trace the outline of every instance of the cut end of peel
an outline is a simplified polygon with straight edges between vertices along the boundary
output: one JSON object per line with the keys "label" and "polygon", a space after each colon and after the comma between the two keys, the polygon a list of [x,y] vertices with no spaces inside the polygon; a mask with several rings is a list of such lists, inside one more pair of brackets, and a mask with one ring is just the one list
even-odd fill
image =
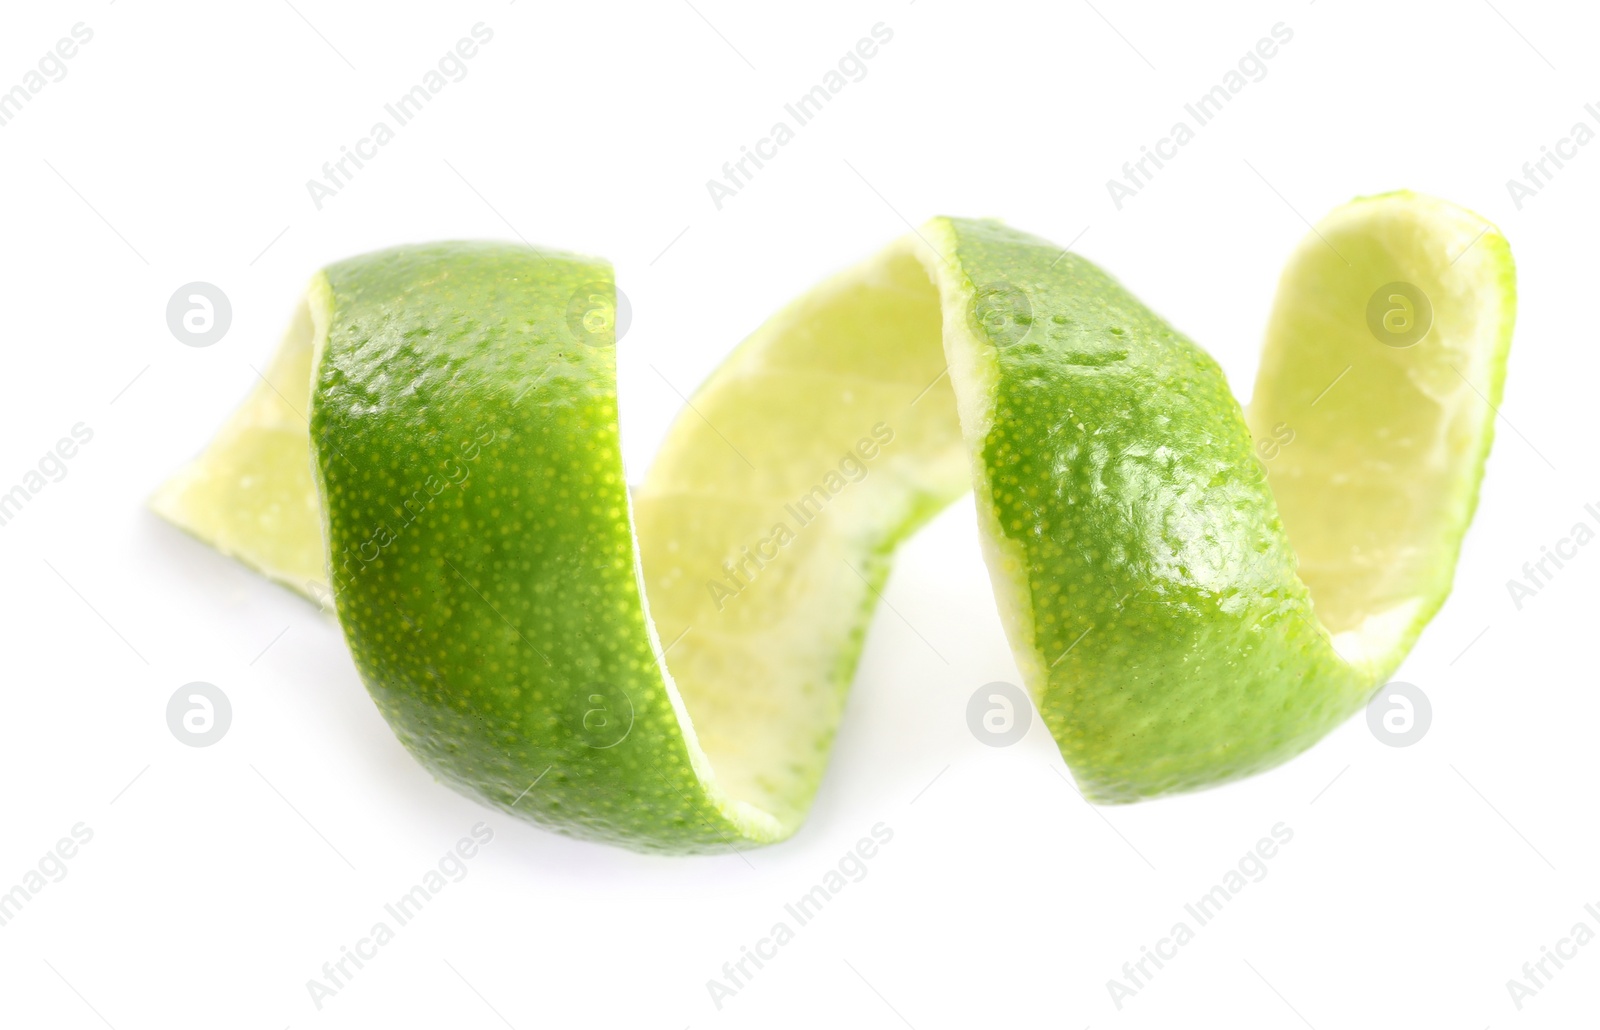
{"label": "cut end of peel", "polygon": [[1255,439],[1269,448],[1268,478],[1317,613],[1340,654],[1378,680],[1392,672],[1449,592],[1462,539],[1475,508],[1504,378],[1516,304],[1515,271],[1507,241],[1491,223],[1464,208],[1431,197],[1401,190],[1357,199],[1326,216],[1296,250],[1282,275],[1248,417]]}
{"label": "cut end of peel", "polygon": [[[1000,224],[941,218],[813,289],[758,328],[696,392],[639,488],[629,492],[615,438],[615,354],[563,337],[573,298],[610,288],[604,263],[499,244],[428,244],[351,259],[315,279],[271,365],[207,449],[154,494],[153,510],[215,548],[314,600],[330,597],[329,547],[347,558],[464,425],[491,427],[466,487],[406,527],[393,549],[339,565],[339,614],[363,678],[399,737],[440,778],[484,802],[563,832],[666,852],[780,841],[798,830],[820,783],[865,635],[897,545],[971,485],[994,594],[1024,682],[1087,798],[1118,803],[1211,785],[1268,767],[1305,748],[1358,706],[1404,654],[1447,593],[1490,443],[1516,301],[1506,241],[1483,220],[1443,202],[1400,192],[1355,201],[1330,215],[1293,255],[1280,284],[1253,402],[1245,419],[1215,363],[1093,265]],[[569,709],[592,675],[629,691],[629,742],[586,751]],[[1410,283],[1429,299],[1429,332],[1403,346],[1374,337],[1368,309],[1392,282]],[[1014,336],[978,320],[978,296],[997,283],[1031,298]],[[1253,442],[1279,441],[1262,479],[1247,477]],[[372,325],[430,345],[393,351],[373,343]],[[358,441],[376,460],[349,468],[339,450]],[[728,585],[708,591],[707,573],[730,568]],[[556,487],[524,490],[533,469]],[[772,544],[776,521],[800,527]]]}
{"label": "cut end of peel", "polygon": [[316,602],[328,596],[328,576],[321,508],[315,492],[307,419],[320,341],[327,335],[326,287],[319,277],[295,312],[278,351],[264,374],[256,371],[257,379],[245,401],[234,411],[204,450],[159,487],[146,503],[154,513],[227,556]]}

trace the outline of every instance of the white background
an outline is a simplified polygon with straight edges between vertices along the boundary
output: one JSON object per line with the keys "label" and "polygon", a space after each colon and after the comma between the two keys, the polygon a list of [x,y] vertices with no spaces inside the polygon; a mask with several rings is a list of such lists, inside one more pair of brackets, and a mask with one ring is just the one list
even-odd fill
{"label": "white background", "polygon": [[[1505,584],[1600,501],[1593,460],[1596,146],[1588,146],[1518,211],[1505,186],[1600,100],[1591,46],[1600,25],[1576,4],[1336,2],[1138,3],[683,3],[145,3],[9,4],[0,16],[0,90],[14,84],[80,20],[95,36],[0,134],[6,374],[0,378],[0,488],[10,488],[78,421],[94,438],[0,535],[4,654],[0,891],[18,882],[72,825],[85,822],[94,838],[0,934],[0,1024],[49,1027],[568,1026],[663,1027],[1570,1027],[1600,1004],[1600,942],[1588,946],[1518,1011],[1505,984],[1600,902],[1600,836],[1594,827],[1595,605],[1600,547],[1588,547],[1518,611]],[[301,600],[211,553],[142,509],[154,485],[199,449],[263,368],[304,282],[321,264],[378,246],[436,238],[508,237],[611,257],[635,315],[619,350],[626,456],[637,479],[680,399],[728,349],[789,297],[935,213],[998,216],[1097,260],[1249,383],[1277,269],[1310,220],[1352,196],[1407,186],[1474,207],[1504,228],[1519,262],[1521,307],[1498,438],[1452,596],[1399,674],[1432,699],[1433,727],[1414,747],[1385,747],[1358,717],[1285,768],[1202,794],[1098,811],[1078,800],[1041,725],[1013,748],[986,748],[966,729],[965,703],[981,683],[1016,679],[978,553],[970,502],[959,503],[904,552],[873,627],[829,774],[808,824],[792,842],[742,855],[670,860],[572,841],[487,811],[435,784],[395,741],[363,691],[335,626]],[[495,838],[446,891],[319,1011],[305,987],[480,819]],[[1280,821],[1295,835],[1255,882],[1119,1012],[1105,985]],[[828,108],[719,212],[704,187],[880,20],[895,36]],[[719,1012],[705,987],[880,820],[895,836],[850,887]],[[1148,187],[1117,211],[1104,185],[1281,21],[1294,38]],[[305,187],[480,20],[495,37],[446,90],[319,212]],[[180,346],[165,326],[168,296],[192,280],[215,282],[232,298],[233,328],[215,347]],[[214,747],[185,747],[166,727],[167,698],[193,679],[216,683],[232,701],[233,726]]]}

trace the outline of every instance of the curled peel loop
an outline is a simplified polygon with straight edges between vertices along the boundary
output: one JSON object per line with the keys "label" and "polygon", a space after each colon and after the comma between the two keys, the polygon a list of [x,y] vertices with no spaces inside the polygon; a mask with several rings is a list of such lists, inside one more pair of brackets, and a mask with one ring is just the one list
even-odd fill
{"label": "curled peel loop", "polygon": [[899,542],[970,489],[997,603],[1027,689],[1086,798],[1125,802],[1224,782],[1286,761],[1361,707],[1396,666],[1446,596],[1489,449],[1515,309],[1514,273],[1506,240],[1475,215],[1431,198],[1391,193],[1338,208],[1293,255],[1282,277],[1249,412],[1236,402],[1217,363],[1089,261],[999,223],[941,218],[798,298],[746,339],[695,393],[641,484],[629,491],[618,447],[612,269],[600,260],[494,242],[408,246],[343,261],[317,275],[269,374],[202,456],[158,492],[155,508],[221,550],[335,609],[362,678],[401,742],[440,779],[483,802],[566,833],[654,851],[701,851],[783,840],[800,826],[820,782],[866,629]]}

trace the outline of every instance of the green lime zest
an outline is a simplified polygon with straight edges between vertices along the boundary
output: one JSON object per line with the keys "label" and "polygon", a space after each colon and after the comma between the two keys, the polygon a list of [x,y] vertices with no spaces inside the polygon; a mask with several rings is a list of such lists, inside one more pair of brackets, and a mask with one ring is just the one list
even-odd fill
{"label": "green lime zest", "polygon": [[1432,198],[1391,193],[1338,208],[1292,256],[1280,286],[1248,415],[1211,358],[1086,259],[994,222],[941,218],[806,293],[754,332],[698,389],[639,487],[628,490],[618,444],[612,271],[602,260],[502,243],[446,243],[397,248],[337,263],[317,276],[268,376],[204,454],[157,493],[158,511],[223,551],[308,595],[332,598],[360,675],[401,742],[442,781],[487,804],[566,833],[653,851],[691,852],[774,842],[795,833],[812,804],[895,547],[946,505],[973,489],[984,556],[1021,675],[1086,798],[1122,802],[1210,786],[1273,766],[1304,750],[1368,701],[1445,599],[1485,464],[1515,314],[1514,272],[1506,240],[1477,216]]}

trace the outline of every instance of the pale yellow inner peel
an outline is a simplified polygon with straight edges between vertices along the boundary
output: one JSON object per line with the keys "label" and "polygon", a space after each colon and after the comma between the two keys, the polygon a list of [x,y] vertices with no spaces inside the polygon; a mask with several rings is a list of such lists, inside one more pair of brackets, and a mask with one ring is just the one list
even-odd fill
{"label": "pale yellow inner peel", "polygon": [[[1038,699],[1048,682],[1044,658],[1033,645],[1032,605],[1020,553],[995,522],[982,455],[998,374],[993,347],[970,326],[971,283],[949,262],[955,235],[937,221],[810,291],[754,332],[694,395],[695,412],[678,419],[632,502],[641,578],[692,759],[710,793],[759,839],[786,835],[808,807],[843,704],[845,678],[860,642],[859,614],[873,603],[885,553],[926,518],[977,483],[981,537],[1003,619],[1029,689]],[[1376,667],[1394,663],[1432,612],[1417,598],[1443,595],[1477,487],[1452,474],[1451,452],[1486,449],[1504,353],[1486,342],[1504,338],[1511,302],[1486,306],[1472,296],[1473,285],[1510,266],[1503,239],[1483,222],[1446,204],[1420,220],[1413,199],[1376,198],[1339,208],[1293,256],[1281,282],[1248,420],[1256,439],[1272,441],[1269,480],[1321,620],[1346,659]],[[151,504],[163,516],[253,568],[313,598],[327,590],[325,546],[307,425],[317,336],[326,332],[326,284],[318,278],[269,370],[204,453],[160,489]],[[1365,322],[1368,296],[1392,278],[1413,282],[1432,299],[1434,330],[1415,346],[1398,350],[1375,341]]]}
{"label": "pale yellow inner peel", "polygon": [[[1491,437],[1515,299],[1508,245],[1493,227],[1465,209],[1399,193],[1360,200],[1337,209],[1296,249],[1281,278],[1247,420],[1316,611],[1341,656],[1381,679],[1392,670],[1449,589],[1462,536],[1475,504],[1478,482],[1464,456],[1486,453]],[[1416,344],[1392,346],[1369,328],[1367,310],[1373,294],[1396,280],[1413,284],[1429,298],[1432,326]],[[1406,303],[1384,290],[1384,308],[1404,310]],[[1484,283],[1498,284],[1499,292],[1485,297]]]}

